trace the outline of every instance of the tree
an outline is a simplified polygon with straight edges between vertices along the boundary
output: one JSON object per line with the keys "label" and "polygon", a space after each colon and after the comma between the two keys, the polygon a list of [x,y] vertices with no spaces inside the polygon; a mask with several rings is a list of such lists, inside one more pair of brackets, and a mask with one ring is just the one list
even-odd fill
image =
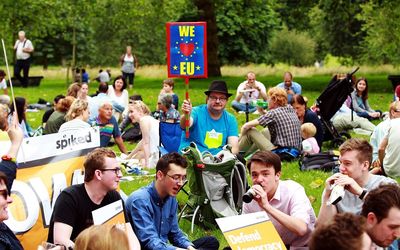
{"label": "tree", "polygon": [[400,26],[400,19],[399,15],[400,11],[400,6],[397,1],[390,0],[386,1],[371,1],[362,5],[361,6],[363,12],[356,17],[365,23],[362,28],[365,34],[362,44],[363,45],[362,54],[364,61],[375,64],[385,63],[400,64],[400,58],[400,36],[399,32]]}
{"label": "tree", "polygon": [[216,21],[214,1],[210,0],[194,0],[194,3],[198,10],[199,21],[207,21],[207,44],[208,68],[208,72],[209,76],[221,76],[220,63],[218,55],[218,51],[219,45],[217,33],[217,25]]}
{"label": "tree", "polygon": [[278,26],[278,19],[277,15],[267,1],[260,0],[246,1],[236,1],[231,0],[227,1],[217,1],[216,7],[217,13],[216,19],[218,28],[218,36],[220,41],[219,48],[219,52],[220,58],[223,64],[227,64],[260,63],[264,63],[268,62],[270,57],[269,44],[273,33]]}
{"label": "tree", "polygon": [[356,0],[352,1],[344,0],[320,0],[318,5],[319,11],[313,11],[319,15],[314,17],[319,19],[313,24],[317,25],[320,40],[317,42],[324,44],[328,52],[329,52],[336,56],[343,57],[349,57],[356,60],[359,55],[360,49],[360,43],[365,33],[361,29],[363,22],[355,17],[361,10],[360,4],[365,2],[367,0]]}
{"label": "tree", "polygon": [[274,4],[272,5],[274,9],[279,15],[279,17],[282,22],[282,26],[286,27],[290,30],[304,31],[308,31],[311,27],[310,22],[310,17],[308,14],[310,11],[318,2],[313,0],[304,0],[300,1],[286,0],[276,0]]}

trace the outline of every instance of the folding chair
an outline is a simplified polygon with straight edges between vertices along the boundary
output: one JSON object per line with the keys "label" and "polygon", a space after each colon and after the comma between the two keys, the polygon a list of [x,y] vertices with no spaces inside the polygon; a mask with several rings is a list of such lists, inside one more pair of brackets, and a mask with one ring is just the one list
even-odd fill
{"label": "folding chair", "polygon": [[160,122],[159,127],[159,131],[160,143],[159,148],[160,154],[161,156],[168,153],[173,152],[178,152],[179,147],[182,133],[182,130],[180,126],[180,123]]}

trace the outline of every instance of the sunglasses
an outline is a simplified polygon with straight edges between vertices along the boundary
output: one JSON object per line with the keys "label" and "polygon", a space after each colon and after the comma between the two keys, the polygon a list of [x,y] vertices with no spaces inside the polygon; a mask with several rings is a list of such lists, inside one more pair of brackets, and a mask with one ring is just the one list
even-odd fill
{"label": "sunglasses", "polygon": [[2,190],[0,190],[0,195],[3,196],[3,197],[6,201],[9,195],[8,190],[6,189]]}

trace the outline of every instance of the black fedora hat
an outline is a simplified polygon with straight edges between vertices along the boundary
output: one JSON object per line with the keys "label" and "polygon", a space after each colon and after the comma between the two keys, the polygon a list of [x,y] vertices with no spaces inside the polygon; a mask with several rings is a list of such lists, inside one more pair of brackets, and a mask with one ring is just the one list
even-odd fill
{"label": "black fedora hat", "polygon": [[210,85],[208,90],[204,92],[207,96],[208,95],[212,92],[216,92],[225,94],[228,97],[232,96],[232,94],[228,92],[227,86],[225,81],[221,80],[214,80]]}

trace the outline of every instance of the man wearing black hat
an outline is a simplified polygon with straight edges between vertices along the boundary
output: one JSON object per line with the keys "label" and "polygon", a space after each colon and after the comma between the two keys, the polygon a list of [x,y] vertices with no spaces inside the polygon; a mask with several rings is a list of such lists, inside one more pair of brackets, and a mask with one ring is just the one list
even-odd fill
{"label": "man wearing black hat", "polygon": [[[222,149],[224,145],[228,144],[232,146],[232,153],[237,154],[239,150],[238,143],[238,126],[236,118],[230,113],[225,110],[228,99],[232,94],[228,93],[226,82],[221,80],[214,80],[211,84],[208,90],[204,92],[207,96],[205,104],[192,108],[191,102],[187,100],[183,101],[182,110],[184,114],[189,114],[190,118],[189,125],[189,138],[186,138],[185,130],[182,134],[181,141],[179,150],[187,146],[192,142],[196,143],[198,148],[201,152],[208,151],[214,155],[218,153]],[[180,123],[182,129],[185,129],[186,117],[182,116]]]}

